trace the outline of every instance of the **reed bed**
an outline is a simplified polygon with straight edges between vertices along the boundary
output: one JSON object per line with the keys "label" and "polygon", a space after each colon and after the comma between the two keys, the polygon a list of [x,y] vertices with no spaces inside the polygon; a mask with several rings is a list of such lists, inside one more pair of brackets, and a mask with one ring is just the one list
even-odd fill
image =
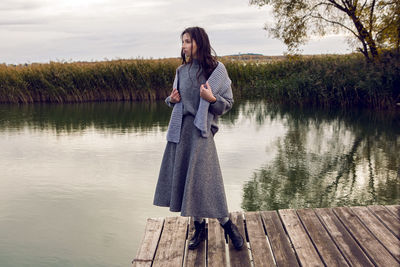
{"label": "reed bed", "polygon": [[238,90],[236,93],[246,98],[265,98],[277,102],[282,102],[299,105],[308,105],[330,107],[336,106],[347,107],[355,106],[382,109],[388,109],[395,108],[396,102],[400,102],[400,54],[391,52],[384,52],[380,63],[367,63],[361,55],[334,55],[301,57],[278,61],[268,64],[259,63],[239,64],[227,64],[229,74]]}
{"label": "reed bed", "polygon": [[[366,63],[363,57],[358,54],[293,57],[275,60],[239,60],[229,57],[220,59],[226,66],[230,76],[234,93],[236,99],[263,98],[273,102],[330,107],[366,107],[376,109],[393,109],[400,100],[400,54],[392,51],[382,53],[382,59],[380,63],[370,64]],[[168,59],[151,60],[141,59],[104,61],[100,62],[76,62],[72,63],[52,62],[45,64],[36,64],[12,66],[4,64],[0,65],[0,103],[11,103],[54,102],[58,103],[96,101],[135,101],[164,99],[170,92],[176,68],[180,63],[180,59]]]}
{"label": "reed bed", "polygon": [[180,62],[176,59],[172,60],[120,60],[91,63],[69,63],[53,62],[46,64],[38,64],[11,66],[0,65],[0,102],[7,103],[55,102],[59,103],[70,102],[103,101],[144,100],[153,100],[163,98],[170,92],[171,78]]}

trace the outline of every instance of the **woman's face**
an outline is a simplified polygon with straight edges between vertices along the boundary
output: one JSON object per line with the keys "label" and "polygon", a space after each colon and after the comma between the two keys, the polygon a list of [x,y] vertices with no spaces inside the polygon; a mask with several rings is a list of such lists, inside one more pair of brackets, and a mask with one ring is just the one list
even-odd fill
{"label": "woman's face", "polygon": [[191,39],[190,35],[187,33],[185,33],[182,37],[182,50],[184,54],[188,57],[192,57],[195,58],[196,56],[197,49],[197,45],[195,41]]}

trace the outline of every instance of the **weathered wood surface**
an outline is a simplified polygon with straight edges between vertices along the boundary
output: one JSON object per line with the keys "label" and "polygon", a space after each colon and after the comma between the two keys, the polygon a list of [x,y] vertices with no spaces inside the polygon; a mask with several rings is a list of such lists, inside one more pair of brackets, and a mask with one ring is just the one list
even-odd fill
{"label": "weathered wood surface", "polygon": [[[246,242],[244,244],[241,250],[236,250],[233,245],[230,239],[229,241],[229,248],[230,266],[235,267],[250,267],[251,265],[249,251]],[[245,240],[246,241],[245,229],[244,228],[243,214],[240,212],[235,212],[231,213],[231,219],[233,223],[237,226],[241,234]]]}
{"label": "weathered wood surface", "polygon": [[358,217],[368,229],[394,257],[400,262],[400,240],[387,228],[377,219],[367,207],[352,207],[351,209]]}
{"label": "weathered wood surface", "polygon": [[392,214],[400,220],[400,205],[387,205],[389,206],[385,206],[388,210],[392,212]]}
{"label": "weathered wood surface", "polygon": [[224,232],[217,219],[208,219],[208,229],[207,252],[207,266],[212,267],[222,267],[227,266],[226,251],[226,242]]}
{"label": "weathered wood surface", "polygon": [[281,221],[277,212],[273,211],[262,211],[260,213],[263,220],[264,227],[265,227],[267,234],[273,253],[275,257],[275,261],[278,266],[299,266],[295,253],[288,237],[285,231]]}
{"label": "weathered wood surface", "polygon": [[279,213],[293,245],[302,266],[323,266],[323,262],[316,251],[312,242],[308,236],[295,210],[289,209],[285,209],[283,210],[279,210]]}
{"label": "weathered wood surface", "polygon": [[157,247],[160,237],[162,229],[164,222],[164,218],[149,218],[146,225],[145,234],[143,238],[141,246],[138,251],[135,259],[133,262],[133,266],[138,267],[144,267],[151,266]]}
{"label": "weathered wood surface", "polygon": [[347,231],[345,227],[336,216],[331,209],[323,208],[314,209],[317,215],[329,233],[331,237],[351,266],[356,266],[363,267],[374,266],[373,264],[365,254],[354,239],[352,238],[351,234]]}
{"label": "weathered wood surface", "polygon": [[269,243],[268,243],[261,218],[260,214],[257,212],[249,212],[245,214],[246,224],[250,246],[251,254],[252,254],[253,262],[255,267],[262,266],[275,266],[274,262]]}
{"label": "weathered wood surface", "polygon": [[370,206],[368,207],[372,212],[380,221],[384,223],[387,228],[390,229],[395,236],[400,239],[400,220],[397,220],[395,216],[383,206]]}
{"label": "weathered wood surface", "polygon": [[378,204],[366,207],[347,207],[304,209],[287,209],[276,211],[246,212],[231,212],[231,220],[236,224],[246,241],[241,251],[235,250],[230,241],[225,239],[223,228],[216,219],[208,219],[207,228],[207,239],[195,250],[187,250],[187,244],[194,231],[193,223],[184,217],[175,217],[152,219],[148,219],[142,243],[133,262],[133,266],[255,266],[400,266],[400,205],[382,206]]}
{"label": "weathered wood surface", "polygon": [[[202,242],[195,250],[191,250],[187,249],[187,254],[186,254],[184,266],[205,266],[205,260],[206,246],[205,248],[206,242]],[[188,241],[192,235],[193,237],[193,235],[195,231],[194,222],[191,218],[190,223],[189,232],[189,236]]]}
{"label": "weathered wood surface", "polygon": [[328,232],[326,231],[318,218],[315,213],[312,209],[305,209],[301,210],[298,210],[297,213],[301,220],[307,232],[318,251],[324,263],[328,266],[348,266],[346,261],[338,249],[333,241],[330,237]]}
{"label": "weathered wood surface", "polygon": [[387,250],[375,237],[364,225],[352,211],[349,207],[342,207],[338,208],[333,208],[334,212],[339,218],[348,230],[366,252],[375,264],[379,266],[398,266],[398,263],[391,255]]}
{"label": "weathered wood surface", "polygon": [[168,266],[173,267],[178,266],[182,266],[186,240],[188,224],[188,218],[184,217],[169,217],[165,219],[164,226],[154,260],[152,266]]}

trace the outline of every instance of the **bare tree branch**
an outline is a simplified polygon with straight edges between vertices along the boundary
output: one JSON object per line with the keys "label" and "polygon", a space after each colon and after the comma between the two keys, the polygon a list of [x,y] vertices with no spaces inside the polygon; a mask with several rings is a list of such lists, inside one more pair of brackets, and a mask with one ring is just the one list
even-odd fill
{"label": "bare tree branch", "polygon": [[310,11],[310,12],[306,14],[301,18],[304,19],[309,16],[311,16],[314,10],[315,9],[320,6],[324,5],[325,6],[329,6],[336,7],[332,4],[328,3],[319,3],[315,5],[309,9]]}
{"label": "bare tree branch", "polygon": [[365,7],[366,3],[367,5],[368,0],[365,0],[364,4],[362,6],[360,11],[362,11]]}
{"label": "bare tree branch", "polygon": [[372,35],[373,23],[374,9],[376,2],[376,0],[373,0],[371,4],[370,20],[369,21],[369,34]]}
{"label": "bare tree branch", "polygon": [[308,35],[318,33],[322,35],[328,32],[335,32],[339,30],[343,30],[350,33],[352,38],[359,41],[363,45],[360,49],[367,59],[379,60],[379,56],[381,48],[386,46],[395,48],[399,48],[400,42],[400,25],[399,11],[400,7],[399,0],[293,0],[249,0],[252,4],[256,3],[260,6],[264,5],[268,5],[272,6],[275,17],[277,20],[274,27],[269,26],[265,28],[277,38],[282,39],[288,47],[289,51],[294,51],[300,44],[304,43]]}
{"label": "bare tree branch", "polygon": [[387,24],[387,25],[378,31],[377,30],[376,35],[379,35],[380,34],[387,29],[393,25],[391,24],[395,21],[395,17],[391,17],[390,23],[389,21]]}
{"label": "bare tree branch", "polygon": [[318,19],[321,19],[327,22],[338,25],[348,30],[352,33],[358,38],[360,38],[359,35],[350,28],[343,24],[339,22],[335,21],[329,20],[323,17],[319,14],[318,15],[318,16],[311,15],[311,17]]}
{"label": "bare tree branch", "polygon": [[331,3],[337,8],[342,11],[347,13],[347,9],[339,4],[335,2],[337,1],[334,0],[327,0]]}

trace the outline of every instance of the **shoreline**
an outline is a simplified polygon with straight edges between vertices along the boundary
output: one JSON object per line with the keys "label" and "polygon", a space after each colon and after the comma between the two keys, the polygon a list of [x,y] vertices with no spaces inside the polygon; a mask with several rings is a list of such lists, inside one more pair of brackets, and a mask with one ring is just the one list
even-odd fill
{"label": "shoreline", "polygon": [[[272,102],[292,104],[300,106],[311,106],[339,108],[360,107],[376,110],[398,109],[400,99],[400,53],[388,51],[382,54],[382,61],[377,64],[366,63],[360,54],[289,57],[277,60],[260,59],[239,60],[231,56],[219,59],[226,67],[232,82],[233,93],[236,99],[268,99]],[[98,62],[50,63],[15,66],[0,65],[0,103],[72,103],[85,102],[162,100],[169,95],[176,69],[181,61],[177,59],[149,59],[121,60]]]}

